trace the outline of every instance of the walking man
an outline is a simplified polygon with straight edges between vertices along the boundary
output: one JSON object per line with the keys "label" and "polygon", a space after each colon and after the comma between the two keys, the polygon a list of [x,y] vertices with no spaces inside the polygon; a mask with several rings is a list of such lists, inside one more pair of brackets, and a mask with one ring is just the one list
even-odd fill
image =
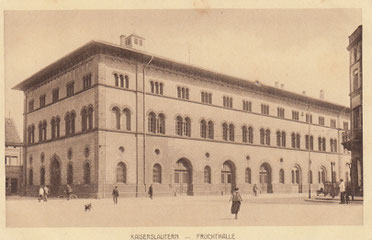
{"label": "walking man", "polygon": [[238,213],[240,209],[240,207],[242,200],[240,193],[237,191],[240,189],[236,188],[235,189],[231,196],[230,201],[232,201],[231,212],[231,214],[235,214],[235,219],[239,218],[238,217]]}
{"label": "walking man", "polygon": [[38,199],[39,203],[43,198],[44,200],[44,191],[43,186],[40,186],[39,190]]}
{"label": "walking man", "polygon": [[114,188],[112,193],[114,204],[116,204],[117,206],[118,198],[119,194],[117,186],[114,187],[116,188]]}
{"label": "walking man", "polygon": [[257,196],[258,189],[257,184],[254,184],[253,188],[254,196]]}
{"label": "walking man", "polygon": [[340,204],[345,204],[345,184],[343,180],[344,179],[340,179],[339,190],[340,188]]}
{"label": "walking man", "polygon": [[49,189],[46,185],[44,188],[44,201],[47,201],[49,193]]}
{"label": "walking man", "polygon": [[150,199],[152,199],[153,195],[153,190],[152,183],[149,188],[148,194],[149,194]]}

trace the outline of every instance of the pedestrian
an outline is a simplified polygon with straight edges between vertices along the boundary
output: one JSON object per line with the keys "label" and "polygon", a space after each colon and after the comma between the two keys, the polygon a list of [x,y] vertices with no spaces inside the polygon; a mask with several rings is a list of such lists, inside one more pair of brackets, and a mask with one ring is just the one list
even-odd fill
{"label": "pedestrian", "polygon": [[72,192],[72,189],[70,185],[68,183],[66,187],[66,193],[67,199],[68,201]]}
{"label": "pedestrian", "polygon": [[235,219],[239,218],[238,217],[238,213],[240,209],[240,207],[242,200],[240,193],[237,191],[240,189],[236,188],[235,189],[231,196],[230,201],[232,201],[231,212],[231,214],[235,214]]}
{"label": "pedestrian", "polygon": [[43,186],[40,186],[39,190],[38,199],[39,203],[43,198],[44,200],[44,191]]}
{"label": "pedestrian", "polygon": [[44,186],[44,201],[47,201],[49,193],[49,188],[46,186]]}
{"label": "pedestrian", "polygon": [[149,188],[148,193],[151,200],[153,196],[153,190],[152,183]]}
{"label": "pedestrian", "polygon": [[254,184],[253,188],[254,196],[257,196],[258,190],[257,184]]}
{"label": "pedestrian", "polygon": [[118,188],[116,185],[115,188],[114,188],[112,193],[114,204],[117,204],[118,200],[119,192],[118,193]]}
{"label": "pedestrian", "polygon": [[340,188],[340,204],[345,204],[345,184],[343,180],[344,179],[340,179],[339,190]]}

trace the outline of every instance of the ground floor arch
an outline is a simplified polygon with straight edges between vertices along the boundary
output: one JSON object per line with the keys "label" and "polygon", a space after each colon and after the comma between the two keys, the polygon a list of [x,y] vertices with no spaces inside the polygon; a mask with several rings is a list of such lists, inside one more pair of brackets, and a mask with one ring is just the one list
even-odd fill
{"label": "ground floor arch", "polygon": [[225,194],[229,194],[235,189],[236,185],[236,169],[235,164],[230,160],[228,160],[223,163],[221,173],[221,184],[223,185]]}
{"label": "ground floor arch", "polygon": [[260,187],[262,193],[273,193],[272,184],[272,171],[271,166],[267,163],[263,163],[260,167],[259,173],[259,177]]}
{"label": "ground floor arch", "polygon": [[193,195],[193,189],[192,182],[193,178],[192,173],[192,166],[191,162],[187,159],[185,158],[181,158],[176,162],[176,166],[174,170],[174,183],[176,192],[181,195]]}
{"label": "ground floor arch", "polygon": [[302,171],[300,167],[301,166],[295,165],[291,170],[291,176],[292,188],[293,192],[302,193]]}
{"label": "ground floor arch", "polygon": [[51,159],[50,172],[50,180],[51,190],[50,188],[51,194],[53,194],[58,193],[61,183],[61,165],[57,157],[55,156]]}

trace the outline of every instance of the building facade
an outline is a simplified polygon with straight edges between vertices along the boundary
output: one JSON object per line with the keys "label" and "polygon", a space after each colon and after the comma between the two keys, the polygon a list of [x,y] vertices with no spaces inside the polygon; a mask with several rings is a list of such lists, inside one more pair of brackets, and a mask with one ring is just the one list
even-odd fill
{"label": "building facade", "polygon": [[6,118],[5,121],[5,172],[6,182],[5,180],[6,188],[6,195],[14,195],[21,194],[23,187],[23,160],[22,162],[23,155],[22,151],[23,147],[23,143],[21,141],[14,123],[11,118]]}
{"label": "building facade", "polygon": [[363,194],[363,103],[362,105],[363,99],[362,93],[363,85],[362,62],[362,24],[349,36],[349,45],[347,49],[350,53],[350,66],[349,70],[350,88],[350,107],[352,111],[351,114],[351,130],[346,132],[343,137],[343,143],[344,147],[351,151],[351,164],[349,165],[351,172],[351,182],[354,193],[359,195]]}
{"label": "building facade", "polygon": [[121,37],[121,45],[97,41],[90,42],[38,72],[15,87],[25,93],[24,127],[26,180],[29,192],[37,193],[37,186],[43,184],[51,185],[52,194],[57,194],[64,190],[66,184],[71,184],[74,192],[81,196],[103,197],[110,196],[114,186],[118,186],[121,196],[144,196],[152,183],[155,195],[188,195],[227,194],[236,186],[244,193],[251,193],[254,184],[258,185],[262,193],[299,193],[319,189],[325,182],[349,176],[349,170],[345,163],[350,161],[350,154],[340,147],[342,133],[349,123],[350,108],[287,91],[278,87],[272,87],[221,74],[153,55],[143,51],[144,39],[133,35]]}

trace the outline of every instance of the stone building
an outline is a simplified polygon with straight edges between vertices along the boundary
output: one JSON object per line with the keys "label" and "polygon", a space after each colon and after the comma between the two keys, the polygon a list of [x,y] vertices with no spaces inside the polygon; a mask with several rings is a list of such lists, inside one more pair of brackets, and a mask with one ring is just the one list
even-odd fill
{"label": "stone building", "polygon": [[23,145],[22,141],[21,141],[14,123],[11,118],[6,118],[5,121],[5,174],[6,182],[5,180],[6,191],[6,195],[10,195],[19,194],[22,192],[23,182],[23,174],[24,176],[23,170],[22,151]]}
{"label": "stone building", "polygon": [[342,131],[349,125],[349,108],[320,99],[313,98],[287,91],[278,84],[274,87],[229,76],[150,54],[144,51],[145,39],[132,34],[127,37],[121,36],[120,45],[97,41],[91,41],[36,73],[19,84],[14,88],[24,91],[24,125],[26,179],[29,192],[37,192],[37,184],[49,184],[53,194],[61,193],[67,183],[72,185],[73,191],[81,196],[106,197],[111,196],[112,188],[117,185],[122,196],[144,196],[150,184],[154,185],[154,195],[185,195],[228,194],[236,185],[244,193],[251,193],[253,185],[257,184],[263,193],[291,193],[319,189],[325,181],[331,181],[331,168],[335,180],[348,175],[349,170],[345,164],[350,161],[350,155],[340,147]]}
{"label": "stone building", "polygon": [[351,131],[347,131],[343,136],[343,143],[344,147],[351,151],[351,164],[348,165],[351,171],[351,183],[355,194],[363,194],[363,103],[363,98],[362,94],[363,90],[362,57],[362,24],[349,36],[349,45],[347,49],[350,53],[350,66],[349,70],[350,88],[350,108],[352,109],[351,114]]}

